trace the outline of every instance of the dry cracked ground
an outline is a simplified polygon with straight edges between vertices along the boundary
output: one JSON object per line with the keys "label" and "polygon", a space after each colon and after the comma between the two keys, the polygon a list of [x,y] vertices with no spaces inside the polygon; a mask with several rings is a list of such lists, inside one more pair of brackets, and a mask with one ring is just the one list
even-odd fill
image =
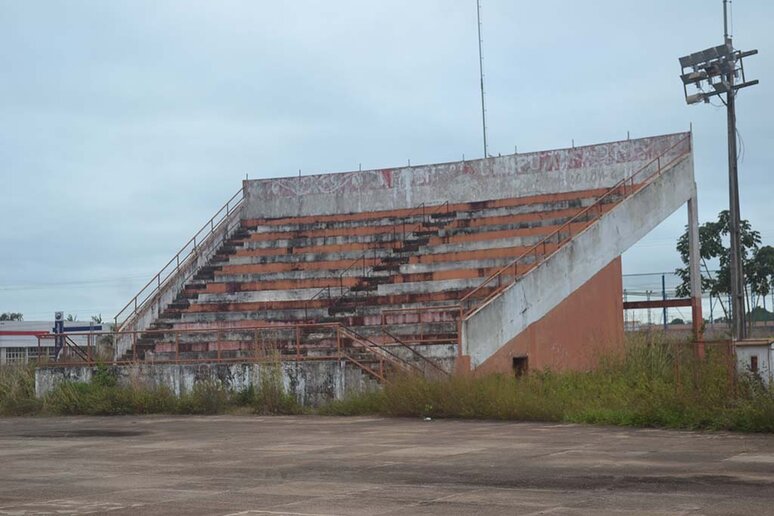
{"label": "dry cracked ground", "polygon": [[0,420],[0,514],[239,514],[243,515],[420,514],[596,515],[605,514],[774,514],[774,435],[686,432],[554,424],[370,418],[282,417],[157,417],[71,418],[13,418]]}

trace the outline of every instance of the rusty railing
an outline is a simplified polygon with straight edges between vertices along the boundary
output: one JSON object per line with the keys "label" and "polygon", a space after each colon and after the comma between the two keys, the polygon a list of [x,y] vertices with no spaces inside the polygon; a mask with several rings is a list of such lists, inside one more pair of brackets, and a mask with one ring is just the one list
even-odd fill
{"label": "rusty railing", "polygon": [[[93,366],[98,364],[129,365],[140,363],[161,364],[231,363],[238,362],[264,362],[281,359],[295,361],[347,360],[381,381],[385,381],[385,365],[410,373],[420,372],[416,365],[404,359],[390,349],[388,345],[378,343],[337,322],[331,323],[263,324],[248,326],[120,331],[68,332],[66,344],[57,359],[44,358],[43,351],[63,336],[51,333],[37,335],[39,365],[74,366]],[[131,358],[113,359],[113,348],[120,339],[130,340]],[[228,333],[237,335],[236,339],[223,338]],[[378,368],[369,367],[367,362],[380,364]],[[365,352],[370,358],[364,358],[357,353]],[[76,344],[73,338],[80,340],[82,344]]]}
{"label": "rusty railing", "polygon": [[[617,195],[623,200],[631,196],[667,169],[690,153],[691,149],[691,136],[685,136],[638,170],[617,183],[598,199],[511,262],[490,275],[478,286],[461,298],[460,303],[463,308],[464,318],[468,318],[472,313],[495,297],[506,288],[517,281],[524,274],[539,264],[543,260],[555,252],[565,243],[599,219],[606,213],[604,205],[613,203]],[[662,159],[679,146],[686,144],[687,148],[666,163],[662,163]],[[654,164],[656,171],[652,171]]]}
{"label": "rusty railing", "polygon": [[[238,213],[243,201],[243,191],[241,187],[194,235],[161,269],[117,314],[114,319],[116,329],[121,329],[129,320],[135,316],[149,303],[167,288],[170,279],[199,255],[202,246],[207,244],[216,232],[225,226],[226,233],[224,240],[228,238],[228,234],[239,225]],[[193,270],[185,280],[197,272]],[[212,249],[213,254],[218,249]]]}

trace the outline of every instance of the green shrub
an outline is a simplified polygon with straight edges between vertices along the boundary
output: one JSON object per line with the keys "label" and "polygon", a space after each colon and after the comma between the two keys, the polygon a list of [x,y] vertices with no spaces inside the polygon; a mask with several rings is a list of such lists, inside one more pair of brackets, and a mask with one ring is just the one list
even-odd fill
{"label": "green shrub", "polygon": [[717,429],[774,432],[774,386],[766,387],[759,379],[748,377],[735,378],[729,373],[734,364],[725,350],[708,349],[705,360],[697,360],[689,343],[663,341],[659,339],[635,338],[627,344],[624,354],[604,358],[595,370],[587,372],[568,372],[534,371],[518,379],[509,375],[458,376],[440,380],[430,380],[415,376],[395,379],[379,393],[354,394],[323,409],[321,413],[349,415],[376,413],[391,416],[525,420],[697,429]]}
{"label": "green shrub", "polygon": [[42,403],[35,397],[35,385],[34,366],[8,366],[0,366],[0,415],[5,416],[31,415],[36,413],[40,410]]}
{"label": "green shrub", "polygon": [[302,413],[303,409],[292,394],[287,392],[284,387],[282,373],[282,366],[280,362],[272,362],[264,365],[260,370],[260,380],[258,388],[253,390],[252,406],[255,413],[265,415],[289,415]]}
{"label": "green shrub", "polygon": [[195,383],[191,391],[181,396],[179,399],[176,411],[182,414],[217,414],[225,412],[231,404],[230,394],[220,381],[208,380]]}

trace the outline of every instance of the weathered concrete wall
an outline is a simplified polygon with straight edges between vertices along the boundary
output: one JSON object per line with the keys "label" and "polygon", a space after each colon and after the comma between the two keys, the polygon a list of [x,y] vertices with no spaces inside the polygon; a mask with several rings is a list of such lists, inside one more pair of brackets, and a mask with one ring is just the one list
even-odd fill
{"label": "weathered concrete wall", "polygon": [[[350,391],[362,392],[377,385],[359,369],[345,362],[327,360],[298,362],[282,362],[278,364],[254,363],[227,363],[167,365],[139,364],[132,366],[112,366],[108,368],[117,376],[120,385],[142,385],[168,388],[177,395],[191,391],[195,384],[204,381],[219,381],[227,388],[236,391],[243,390],[251,385],[259,387],[262,379],[275,367],[281,367],[281,380],[287,392],[292,393],[303,406],[316,406],[323,402],[342,398]],[[41,398],[63,381],[89,382],[92,377],[94,367],[41,367],[36,370],[36,395]]]}
{"label": "weathered concrete wall", "polygon": [[[471,365],[476,368],[495,354],[500,347],[509,342],[547,314],[569,296],[686,202],[692,196],[694,183],[692,154],[684,158],[647,186],[623,201],[541,264],[479,309],[462,324],[464,353],[471,356]],[[565,321],[569,326],[574,321]]]}
{"label": "weathered concrete wall", "polygon": [[769,384],[774,383],[774,344],[768,340],[763,340],[756,344],[747,343],[735,345],[735,351],[737,363],[737,371],[741,374],[750,374],[752,358],[756,356],[758,365],[757,375],[764,383]]}
{"label": "weathered concrete wall", "polygon": [[600,358],[614,352],[623,350],[624,336],[621,260],[617,258],[543,317],[502,347],[494,354],[477,367],[476,373],[494,373],[513,374],[512,366],[514,357],[527,357],[529,369],[538,370],[550,369],[554,371],[569,370],[590,370],[596,366]]}
{"label": "weathered concrete wall", "polygon": [[468,202],[582,190],[610,186],[631,174],[687,136],[687,132],[590,146],[513,155],[477,160],[409,167],[283,178],[244,181],[246,201],[244,218],[299,216],[413,208],[421,203]]}

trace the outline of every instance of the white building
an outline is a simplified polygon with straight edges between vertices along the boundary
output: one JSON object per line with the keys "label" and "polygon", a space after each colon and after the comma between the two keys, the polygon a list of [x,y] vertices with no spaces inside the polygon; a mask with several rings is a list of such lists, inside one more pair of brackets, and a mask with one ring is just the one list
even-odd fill
{"label": "white building", "polygon": [[[37,358],[39,351],[39,335],[52,335],[54,331],[54,321],[0,321],[0,365],[19,363],[26,363],[31,360]],[[102,324],[85,321],[65,321],[64,326],[64,333],[100,331],[104,328]],[[52,356],[55,343],[54,338],[41,338],[40,343],[40,355]],[[80,346],[86,346],[88,340],[87,336],[76,336],[70,338]]]}
{"label": "white building", "polygon": [[737,369],[740,374],[749,373],[758,375],[767,385],[774,381],[774,341],[771,339],[748,339],[750,340],[740,341],[735,344],[737,365]]}

